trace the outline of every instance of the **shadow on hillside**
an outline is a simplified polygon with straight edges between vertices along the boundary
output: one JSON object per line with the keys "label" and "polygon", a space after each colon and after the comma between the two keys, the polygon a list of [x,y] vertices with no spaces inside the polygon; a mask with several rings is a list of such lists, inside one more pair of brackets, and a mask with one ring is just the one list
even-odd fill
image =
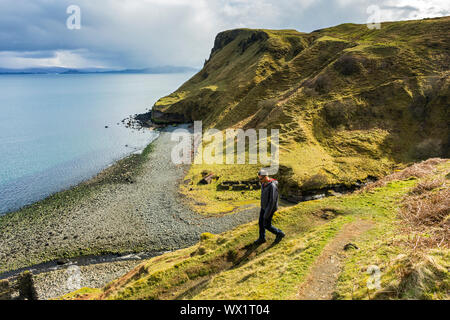
{"label": "shadow on hillside", "polygon": [[208,285],[211,280],[212,276],[209,276],[205,279],[203,279],[193,286],[188,288],[187,290],[181,293],[173,299],[176,300],[187,299],[191,299],[199,293]]}
{"label": "shadow on hillside", "polygon": [[251,257],[253,253],[255,255],[254,256],[262,254],[266,251],[271,249],[272,248],[277,244],[276,242],[272,242],[272,243],[261,250],[259,252],[258,250],[262,245],[263,244],[256,245],[252,243],[249,244],[243,247],[244,251],[245,250],[244,254],[235,260],[232,265],[228,270],[231,270],[236,268],[241,267],[247,263],[251,260],[253,259]]}
{"label": "shadow on hillside", "polygon": [[[252,255],[255,256],[261,254],[275,246],[277,243],[274,242],[269,245],[258,251],[262,244],[258,245],[255,245],[252,243],[245,246],[239,250],[239,253],[232,257],[227,257],[227,259],[231,264],[230,268],[225,268],[214,274],[216,274],[223,271],[235,269],[241,267],[253,259]],[[214,275],[209,275],[197,280],[195,284],[191,286],[184,291],[177,295],[174,299],[176,300],[187,299],[191,299],[201,292],[201,291],[207,287]]]}

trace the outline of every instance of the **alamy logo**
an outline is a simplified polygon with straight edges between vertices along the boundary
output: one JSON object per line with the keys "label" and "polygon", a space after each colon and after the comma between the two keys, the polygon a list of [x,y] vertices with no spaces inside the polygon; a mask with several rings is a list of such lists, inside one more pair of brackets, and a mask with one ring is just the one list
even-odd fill
{"label": "alamy logo", "polygon": [[67,268],[66,272],[67,278],[66,285],[67,289],[72,291],[77,290],[81,288],[81,271],[79,267],[75,265],[72,265]]}
{"label": "alamy logo", "polygon": [[69,30],[77,30],[81,29],[81,10],[79,6],[75,5],[71,5],[67,8],[66,13],[70,15],[67,19],[66,21],[66,25]]}
{"label": "alamy logo", "polygon": [[369,274],[369,278],[367,280],[367,288],[371,290],[377,289],[376,290],[382,289],[381,288],[381,271],[379,267],[375,265],[370,265],[367,269],[367,274]]}
{"label": "alamy logo", "polygon": [[381,10],[379,6],[375,5],[371,5],[367,7],[366,12],[370,15],[367,20],[366,24],[369,29],[380,29],[381,27]]}
{"label": "alamy logo", "polygon": [[[194,133],[192,134],[186,129],[178,129],[173,132],[171,137],[172,141],[176,141],[179,143],[172,149],[171,158],[173,163],[178,164],[203,164],[259,164],[267,167],[268,172],[272,175],[278,173],[279,163],[279,129],[271,129],[269,138],[267,129],[249,129],[245,130],[241,129],[226,129],[225,134],[221,131],[216,129],[210,129],[203,133],[201,121],[194,121]],[[269,149],[270,144],[270,154],[268,154]],[[249,141],[248,145],[245,143]]]}

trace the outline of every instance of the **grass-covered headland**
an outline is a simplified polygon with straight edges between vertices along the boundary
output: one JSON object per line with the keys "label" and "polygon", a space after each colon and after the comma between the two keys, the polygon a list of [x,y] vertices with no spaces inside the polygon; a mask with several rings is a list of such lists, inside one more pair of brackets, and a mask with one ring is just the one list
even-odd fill
{"label": "grass-covered headland", "polygon": [[[307,33],[292,30],[238,29],[221,32],[216,37],[212,51],[202,70],[171,94],[160,99],[153,107],[151,115],[153,121],[161,123],[203,121],[203,129],[213,128],[224,130],[231,128],[254,129],[280,129],[280,170],[276,177],[280,182],[281,196],[291,199],[301,199],[308,191],[339,185],[350,186],[369,177],[381,177],[410,163],[434,157],[449,157],[450,148],[448,118],[449,103],[450,17],[381,23],[381,29],[370,29],[364,24],[359,25],[348,23]],[[202,171],[212,171],[221,178],[207,187],[192,185],[186,193],[192,200],[191,206],[201,212],[231,211],[244,200],[233,191],[217,190],[222,182],[228,180],[243,181],[254,178],[256,167],[237,165],[203,165],[193,165],[187,178],[197,182]],[[196,202],[206,203],[208,207],[197,206]]]}

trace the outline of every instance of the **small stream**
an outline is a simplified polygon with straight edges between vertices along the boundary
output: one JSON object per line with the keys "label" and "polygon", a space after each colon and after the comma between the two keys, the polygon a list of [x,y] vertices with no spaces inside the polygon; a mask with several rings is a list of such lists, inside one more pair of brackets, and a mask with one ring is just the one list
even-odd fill
{"label": "small stream", "polygon": [[377,181],[377,177],[369,176],[367,178],[357,181],[351,185],[339,184],[335,184],[327,186],[323,188],[304,191],[299,191],[295,193],[291,193],[287,195],[281,195],[280,198],[289,202],[293,203],[297,203],[314,200],[321,199],[326,197],[347,194],[351,193],[361,188],[370,183]]}

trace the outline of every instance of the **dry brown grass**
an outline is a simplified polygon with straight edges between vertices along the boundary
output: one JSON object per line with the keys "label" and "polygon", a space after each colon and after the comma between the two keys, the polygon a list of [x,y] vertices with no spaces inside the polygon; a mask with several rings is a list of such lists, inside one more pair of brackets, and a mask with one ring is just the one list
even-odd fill
{"label": "dry brown grass", "polygon": [[399,212],[400,224],[400,228],[404,234],[408,235],[405,243],[415,251],[419,249],[432,248],[448,248],[450,236],[450,192],[448,179],[444,178],[441,174],[437,175],[437,165],[446,162],[448,159],[432,158],[412,165],[402,170],[397,171],[363,187],[359,192],[366,192],[376,188],[385,186],[388,182],[396,180],[404,180],[413,177],[420,179],[416,186],[402,199],[402,205]]}
{"label": "dry brown grass", "polygon": [[394,280],[390,282],[388,286],[375,293],[374,299],[433,299],[448,300],[450,292],[448,286],[448,263],[445,255],[435,253],[431,254],[419,251],[408,254],[400,254],[394,259],[390,261],[389,269]]}
{"label": "dry brown grass", "polygon": [[[448,248],[450,236],[450,221],[449,217],[450,211],[450,190],[447,185],[443,184],[441,188],[427,191],[421,187],[415,191],[416,194],[412,193],[404,198],[403,204],[400,210],[399,215],[402,221],[402,229],[408,233],[409,245],[413,246],[414,249],[426,247],[443,247]],[[418,190],[425,190],[421,193],[417,194]]]}
{"label": "dry brown grass", "polygon": [[399,214],[401,229],[408,237],[406,243],[415,250],[429,248],[448,248],[450,236],[450,195],[449,180],[444,177],[441,173],[436,173],[436,166],[446,160],[434,158],[414,165],[403,170],[386,177],[384,184],[394,176],[398,179],[405,179],[412,176],[421,178],[415,187],[402,199],[402,203]]}
{"label": "dry brown grass", "polygon": [[397,240],[406,250],[392,261],[391,270],[394,281],[386,288],[375,295],[375,299],[448,299],[449,290],[448,275],[448,249],[450,245],[450,193],[448,172],[442,172],[442,170],[436,170],[436,165],[446,161],[439,159],[431,159],[412,166],[388,176],[384,181],[377,181],[378,185],[383,185],[392,180],[394,175],[397,179],[406,179],[413,176],[421,179],[403,198],[398,214],[399,222],[399,230],[402,235]]}
{"label": "dry brown grass", "polygon": [[415,195],[420,195],[426,192],[436,189],[440,187],[444,187],[445,181],[445,179],[441,177],[431,177],[431,178],[420,181],[419,182],[410,192],[410,194]]}
{"label": "dry brown grass", "polygon": [[402,170],[398,171],[386,176],[381,179],[369,184],[364,187],[360,189],[360,192],[370,191],[372,189],[385,186],[389,182],[395,180],[403,180],[407,179],[411,177],[422,178],[432,173],[436,170],[436,166],[441,163],[447,161],[446,159],[436,158],[432,158],[412,165]]}

